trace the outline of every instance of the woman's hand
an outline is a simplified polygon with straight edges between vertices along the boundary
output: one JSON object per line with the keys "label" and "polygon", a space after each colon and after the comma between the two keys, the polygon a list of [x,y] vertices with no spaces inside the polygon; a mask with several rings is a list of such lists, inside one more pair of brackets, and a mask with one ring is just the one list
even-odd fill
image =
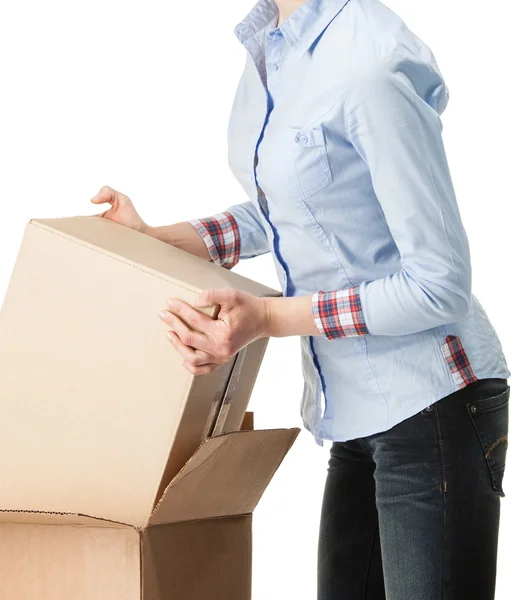
{"label": "woman's hand", "polygon": [[108,186],[103,186],[96,196],[90,199],[93,204],[101,204],[108,203],[111,205],[109,209],[95,216],[103,217],[145,234],[148,227],[138,213],[129,197],[119,192]]}
{"label": "woman's hand", "polygon": [[[158,317],[172,328],[167,333],[168,340],[180,354],[183,366],[194,375],[208,374],[231,359],[237,352],[252,341],[269,335],[269,317],[265,300],[244,292],[229,288],[205,290],[192,305],[176,299],[168,299],[168,309],[159,313]],[[193,307],[204,307],[219,303],[220,309],[216,320],[198,311]]]}
{"label": "woman's hand", "polygon": [[196,230],[193,225],[185,221],[173,225],[152,227],[146,224],[138,213],[129,197],[108,186],[103,186],[97,195],[92,198],[91,202],[95,204],[109,203],[111,207],[107,210],[94,216],[106,218],[178,248],[208,261],[211,259],[207,246],[201,235]]}

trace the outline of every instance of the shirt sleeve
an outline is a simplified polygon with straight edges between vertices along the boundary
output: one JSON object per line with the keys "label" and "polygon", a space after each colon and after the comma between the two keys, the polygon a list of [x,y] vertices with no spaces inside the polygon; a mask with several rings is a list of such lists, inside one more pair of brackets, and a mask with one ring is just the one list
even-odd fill
{"label": "shirt sleeve", "polygon": [[240,260],[257,256],[269,252],[270,248],[266,232],[256,208],[250,201],[231,206],[225,210],[208,217],[193,219],[188,221],[202,237],[207,247],[212,261],[218,265],[230,269],[236,265]]}
{"label": "shirt sleeve", "polygon": [[414,333],[461,319],[468,310],[471,294],[471,270],[469,245],[459,212],[442,138],[442,124],[440,116],[448,101],[448,91],[435,62],[395,54],[388,61],[363,77],[361,83],[347,101],[347,134],[350,142],[368,166],[374,191],[391,234],[400,254],[402,267],[399,271],[377,279],[363,281],[345,290],[317,291],[312,297],[312,311],[315,322],[321,333],[329,338],[353,335],[398,335]]}

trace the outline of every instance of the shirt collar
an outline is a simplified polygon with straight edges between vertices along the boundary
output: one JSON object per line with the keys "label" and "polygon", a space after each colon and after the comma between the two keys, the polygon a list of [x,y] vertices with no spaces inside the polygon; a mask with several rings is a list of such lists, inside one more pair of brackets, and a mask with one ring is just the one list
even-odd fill
{"label": "shirt collar", "polygon": [[[294,50],[298,51],[300,58],[304,55],[325,28],[336,15],[349,0],[307,0],[280,24],[279,28],[282,32],[284,37]],[[243,45],[250,38],[254,37],[257,33],[274,21],[279,13],[278,7],[274,0],[259,0],[241,22],[236,25],[234,32],[239,40]]]}

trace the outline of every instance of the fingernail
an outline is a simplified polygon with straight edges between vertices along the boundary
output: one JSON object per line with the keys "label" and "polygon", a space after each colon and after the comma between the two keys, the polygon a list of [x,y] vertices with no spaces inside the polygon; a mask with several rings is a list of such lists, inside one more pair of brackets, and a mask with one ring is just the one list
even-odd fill
{"label": "fingernail", "polygon": [[173,302],[170,298],[168,301],[167,299],[167,305],[171,308],[172,308],[174,303]]}
{"label": "fingernail", "polygon": [[168,332],[167,331],[166,336],[169,341],[172,341],[172,336],[170,332]]}
{"label": "fingernail", "polygon": [[158,311],[158,317],[161,319],[165,319],[167,315],[168,314],[164,311],[160,311],[159,313]]}

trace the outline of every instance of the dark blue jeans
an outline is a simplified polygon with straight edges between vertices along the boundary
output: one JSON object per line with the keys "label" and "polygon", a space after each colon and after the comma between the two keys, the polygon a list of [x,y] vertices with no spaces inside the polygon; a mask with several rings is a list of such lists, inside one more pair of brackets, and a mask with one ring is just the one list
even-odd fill
{"label": "dark blue jeans", "polygon": [[508,433],[508,408],[510,388],[506,379],[490,378],[479,380],[439,400],[429,407],[384,432],[345,442],[334,442],[331,448],[321,517],[318,556],[318,600],[494,600],[499,522]]}

